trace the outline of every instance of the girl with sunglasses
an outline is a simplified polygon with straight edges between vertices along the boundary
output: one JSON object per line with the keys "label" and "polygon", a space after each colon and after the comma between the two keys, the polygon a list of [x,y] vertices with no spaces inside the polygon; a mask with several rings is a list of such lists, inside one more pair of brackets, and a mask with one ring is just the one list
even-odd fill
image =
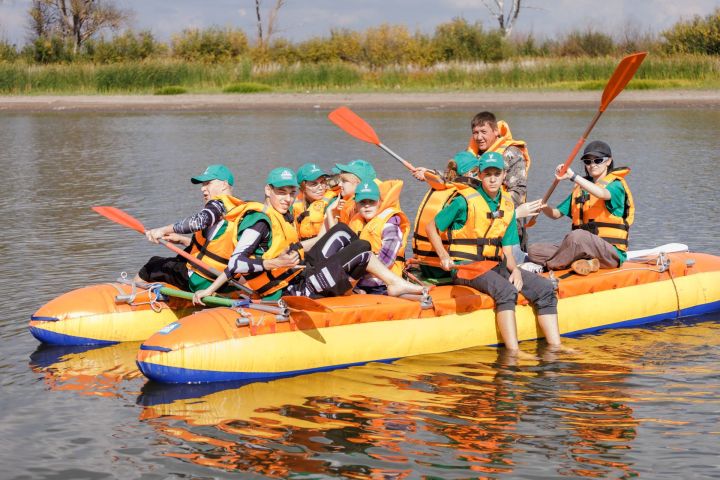
{"label": "girl with sunglasses", "polygon": [[572,231],[565,237],[560,245],[542,243],[530,245],[528,249],[528,261],[544,266],[548,270],[557,270],[570,267],[576,274],[585,275],[594,272],[601,268],[617,268],[624,262],[627,256],[629,229],[634,219],[634,201],[625,177],[630,171],[627,167],[615,168],[610,147],[606,142],[594,141],[587,145],[581,158],[584,164],[586,176],[581,176],[568,168],[564,175],[557,175],[563,165],[557,166],[556,177],[559,181],[568,180],[575,184],[573,190],[564,201],[555,208],[545,206],[542,211],[545,215],[555,220],[565,215],[572,219]]}

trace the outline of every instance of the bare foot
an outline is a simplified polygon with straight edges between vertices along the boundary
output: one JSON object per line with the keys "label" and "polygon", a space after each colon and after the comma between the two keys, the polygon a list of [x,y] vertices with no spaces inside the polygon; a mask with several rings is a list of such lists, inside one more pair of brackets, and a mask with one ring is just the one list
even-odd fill
{"label": "bare foot", "polygon": [[548,351],[555,353],[559,353],[571,355],[578,355],[582,352],[573,348],[561,344],[559,345],[548,345],[547,347]]}
{"label": "bare foot", "polygon": [[506,347],[507,354],[520,360],[540,360],[537,356],[527,353],[519,349],[515,350],[516,349],[507,349]]}
{"label": "bare foot", "polygon": [[417,285],[401,279],[387,286],[388,295],[396,297],[405,294],[422,294],[425,287],[421,285]]}

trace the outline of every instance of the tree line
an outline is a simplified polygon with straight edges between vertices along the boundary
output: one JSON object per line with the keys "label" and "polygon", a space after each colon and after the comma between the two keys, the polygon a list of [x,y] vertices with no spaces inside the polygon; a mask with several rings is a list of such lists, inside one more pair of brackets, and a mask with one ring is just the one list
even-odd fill
{"label": "tree line", "polygon": [[158,41],[149,31],[121,30],[130,23],[132,12],[120,9],[108,0],[32,0],[28,15],[32,37],[28,43],[19,47],[0,39],[0,62],[59,63],[84,62],[103,64],[163,58],[214,63],[248,60],[256,64],[350,63],[375,69],[395,65],[411,65],[422,68],[454,62],[473,62],[492,63],[521,57],[600,57],[647,49],[658,54],[685,53],[707,55],[720,55],[720,7],[707,16],[679,22],[661,34],[644,33],[627,28],[622,35],[614,37],[606,33],[591,29],[574,31],[554,39],[537,39],[533,35],[509,34],[521,3],[516,0],[508,17],[501,9],[494,12],[499,24],[498,29],[485,29],[480,22],[471,22],[463,18],[456,18],[437,26],[432,34],[410,31],[406,26],[385,24],[360,31],[333,28],[328,35],[295,42],[273,36],[279,11],[285,0],[277,0],[263,21],[259,0],[255,2],[257,14],[257,37],[251,40],[243,30],[226,28],[187,29],[171,37],[169,42]]}

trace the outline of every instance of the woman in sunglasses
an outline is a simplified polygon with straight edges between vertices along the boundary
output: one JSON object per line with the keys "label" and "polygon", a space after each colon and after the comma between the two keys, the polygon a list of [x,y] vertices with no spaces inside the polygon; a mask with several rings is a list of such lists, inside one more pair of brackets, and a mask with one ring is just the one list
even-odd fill
{"label": "woman in sunglasses", "polygon": [[570,180],[574,185],[573,191],[564,201],[555,208],[545,206],[542,211],[545,215],[555,220],[565,215],[572,219],[572,232],[567,234],[560,245],[542,243],[529,245],[528,256],[529,261],[543,266],[549,270],[557,270],[569,267],[578,274],[586,275],[601,268],[617,268],[624,262],[627,256],[629,228],[634,219],[634,203],[632,195],[625,178],[630,171],[627,167],[615,168],[610,147],[606,142],[594,141],[587,145],[581,158],[584,164],[586,175],[581,176],[568,168],[564,175],[557,175],[563,165],[557,166],[556,175],[557,180]]}

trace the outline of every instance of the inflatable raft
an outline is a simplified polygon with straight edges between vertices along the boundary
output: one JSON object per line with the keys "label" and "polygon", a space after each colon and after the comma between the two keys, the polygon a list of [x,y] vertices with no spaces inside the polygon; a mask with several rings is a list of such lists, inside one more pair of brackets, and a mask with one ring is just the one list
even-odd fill
{"label": "inflatable raft", "polygon": [[[293,311],[284,319],[261,312],[242,309],[218,308],[208,309],[170,324],[142,343],[137,358],[139,368],[149,379],[166,383],[191,383],[262,380],[332,369],[375,361],[389,361],[408,356],[453,351],[474,346],[499,344],[492,299],[468,287],[448,285],[436,287],[430,292],[431,300],[428,304],[399,298],[370,295],[356,295],[316,300],[328,308],[324,311]],[[650,258],[626,262],[621,268],[605,270],[583,277],[561,271],[554,273],[559,279],[559,323],[561,335],[577,335],[602,329],[632,326],[720,311],[720,257],[706,254],[683,252],[655,255]],[[521,297],[517,312],[518,338],[523,340],[537,339],[541,333],[532,309]]]}
{"label": "inflatable raft", "polygon": [[33,336],[43,343],[54,345],[108,345],[121,342],[142,341],[165,326],[197,310],[193,307],[191,302],[183,299],[159,297],[152,288],[143,288],[127,283],[115,282],[88,286],[68,292],[50,301],[33,314],[29,323],[29,329]]}

